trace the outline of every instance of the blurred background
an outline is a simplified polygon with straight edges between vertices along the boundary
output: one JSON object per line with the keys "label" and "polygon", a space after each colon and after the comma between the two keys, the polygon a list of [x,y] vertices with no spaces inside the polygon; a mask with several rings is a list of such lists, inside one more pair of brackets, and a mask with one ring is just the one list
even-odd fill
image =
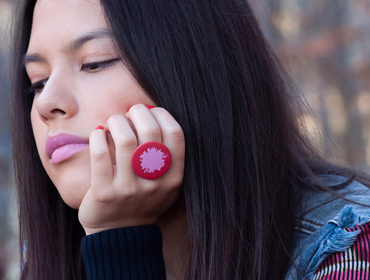
{"label": "blurred background", "polygon": [[7,279],[18,279],[18,275],[19,268],[18,263],[17,218],[16,203],[12,170],[11,146],[10,135],[10,97],[9,62],[10,34],[11,0],[0,0],[0,280]]}
{"label": "blurred background", "polygon": [[[370,158],[370,0],[251,0],[266,36],[273,46],[278,56],[290,74],[300,94],[310,105],[312,112],[306,112],[301,119],[307,126],[313,140],[326,157],[337,163],[350,165],[358,169],[369,172]],[[9,65],[11,0],[0,0],[0,170],[0,279],[18,279],[19,266],[17,260],[17,217],[12,170],[10,131],[10,98]]]}

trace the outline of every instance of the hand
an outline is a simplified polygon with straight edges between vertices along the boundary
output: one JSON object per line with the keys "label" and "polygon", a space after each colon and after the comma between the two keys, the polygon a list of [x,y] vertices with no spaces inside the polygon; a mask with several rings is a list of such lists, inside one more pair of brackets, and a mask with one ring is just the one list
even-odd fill
{"label": "hand", "polygon": [[[95,130],[90,134],[91,176],[91,186],[83,199],[79,209],[79,219],[87,234],[90,234],[110,229],[156,223],[163,213],[171,207],[178,199],[180,187],[182,183],[183,177],[185,150],[185,144],[183,132],[180,126],[170,114],[163,108],[148,109],[142,104],[132,106],[126,118],[120,115],[116,115],[109,118],[106,125],[106,130]],[[166,174],[154,180],[143,179],[135,174],[131,165],[131,157],[137,146],[148,141],[158,141],[167,146],[171,153],[172,163]],[[107,133],[111,134],[115,147],[115,159],[111,158],[109,143],[107,139]]]}

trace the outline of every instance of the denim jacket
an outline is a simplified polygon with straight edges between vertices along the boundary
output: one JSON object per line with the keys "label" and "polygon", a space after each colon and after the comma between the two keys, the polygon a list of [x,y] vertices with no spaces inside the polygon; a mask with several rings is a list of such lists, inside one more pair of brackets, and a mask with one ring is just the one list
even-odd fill
{"label": "denim jacket", "polygon": [[[315,272],[325,258],[334,253],[344,251],[351,247],[360,231],[354,231],[350,232],[343,230],[346,228],[352,228],[357,225],[361,225],[370,222],[370,207],[361,206],[339,198],[334,197],[330,193],[308,190],[304,192],[302,201],[303,205],[297,215],[298,219],[294,234],[295,248],[293,254],[293,258],[295,265],[291,265],[284,280],[308,279],[312,279]],[[363,185],[358,182],[354,181],[337,192],[345,197],[349,200],[368,205],[370,205],[370,188]],[[329,175],[320,175],[319,179],[322,184],[329,186],[334,186],[345,182],[347,178],[341,176]]]}

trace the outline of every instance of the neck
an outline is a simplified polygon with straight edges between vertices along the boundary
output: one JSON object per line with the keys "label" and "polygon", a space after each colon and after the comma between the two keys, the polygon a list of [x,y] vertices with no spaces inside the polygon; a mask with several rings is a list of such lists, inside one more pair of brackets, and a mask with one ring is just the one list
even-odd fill
{"label": "neck", "polygon": [[157,224],[161,230],[163,238],[163,253],[166,269],[166,274],[167,280],[184,279],[187,266],[188,254],[188,232],[187,225],[185,208],[182,203],[176,203],[170,210],[165,213]]}

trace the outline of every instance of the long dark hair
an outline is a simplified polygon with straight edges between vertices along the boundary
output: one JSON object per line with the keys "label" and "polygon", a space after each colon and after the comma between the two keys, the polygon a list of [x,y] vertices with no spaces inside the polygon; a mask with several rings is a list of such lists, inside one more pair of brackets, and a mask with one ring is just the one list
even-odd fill
{"label": "long dark hair", "polygon": [[[186,160],[183,189],[189,231],[190,249],[186,279],[282,279],[287,268],[295,218],[294,211],[299,203],[299,192],[296,187],[309,184],[302,179],[308,175],[320,172],[325,165],[316,151],[310,146],[297,121],[297,97],[279,63],[266,42],[255,17],[246,0],[101,0],[107,21],[113,32],[117,47],[126,64],[140,85],[157,104],[167,109],[182,126],[186,139]],[[84,233],[77,219],[77,212],[65,205],[46,173],[38,156],[30,122],[32,98],[21,93],[30,85],[22,61],[29,42],[35,0],[22,0],[14,24],[13,87],[13,139],[15,170],[17,180],[22,254],[22,279],[85,279],[79,246]]]}

